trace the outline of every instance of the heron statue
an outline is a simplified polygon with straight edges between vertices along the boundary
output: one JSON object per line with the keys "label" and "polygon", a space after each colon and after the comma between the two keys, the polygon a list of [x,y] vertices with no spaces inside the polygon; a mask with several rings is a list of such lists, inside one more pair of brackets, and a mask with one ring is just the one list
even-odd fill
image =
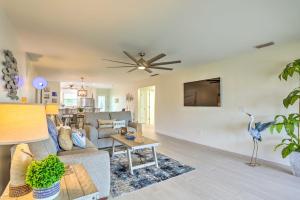
{"label": "heron statue", "polygon": [[[247,113],[246,114],[250,117],[250,121],[248,124],[248,131],[253,140],[253,149],[251,158],[250,163],[246,163],[250,166],[255,167],[257,164],[258,142],[262,142],[262,138],[261,133],[275,122],[273,121],[264,123],[260,122],[256,122],[255,124],[255,120],[254,115]],[[255,158],[254,156],[255,154]]]}

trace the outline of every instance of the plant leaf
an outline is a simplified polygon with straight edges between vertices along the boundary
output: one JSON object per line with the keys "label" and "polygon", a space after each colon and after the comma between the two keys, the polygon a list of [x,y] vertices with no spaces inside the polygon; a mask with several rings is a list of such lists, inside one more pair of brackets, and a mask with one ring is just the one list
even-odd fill
{"label": "plant leaf", "polygon": [[283,127],[283,123],[280,123],[275,125],[276,129],[277,132],[280,133]]}
{"label": "plant leaf", "polygon": [[294,151],[298,148],[297,145],[293,144],[295,143],[291,143],[289,144],[284,148],[283,149],[281,153],[283,158],[285,158]]}

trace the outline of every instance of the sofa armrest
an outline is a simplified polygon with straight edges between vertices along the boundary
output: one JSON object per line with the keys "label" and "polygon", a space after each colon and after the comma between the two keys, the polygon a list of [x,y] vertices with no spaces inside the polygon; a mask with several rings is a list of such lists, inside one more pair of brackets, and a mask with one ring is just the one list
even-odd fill
{"label": "sofa armrest", "polygon": [[97,146],[98,138],[98,131],[94,126],[90,125],[85,125],[84,127],[86,134],[87,138],[94,144]]}
{"label": "sofa armrest", "polygon": [[65,163],[68,164],[82,164],[85,168],[92,179],[100,194],[100,198],[108,197],[109,196],[110,188],[110,162],[109,153],[105,151],[97,151],[93,152],[84,153],[76,154],[59,156],[60,160]]}

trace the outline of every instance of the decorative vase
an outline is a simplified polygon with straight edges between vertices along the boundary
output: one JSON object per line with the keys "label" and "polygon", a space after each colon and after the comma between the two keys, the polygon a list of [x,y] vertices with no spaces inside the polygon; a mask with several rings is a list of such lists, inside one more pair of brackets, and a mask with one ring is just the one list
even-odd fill
{"label": "decorative vase", "polygon": [[55,183],[50,187],[48,188],[33,188],[33,198],[39,200],[52,200],[56,198],[59,194],[60,190],[60,181],[59,181]]}
{"label": "decorative vase", "polygon": [[289,157],[292,170],[293,174],[298,177],[300,177],[300,152],[292,152],[290,156]]}

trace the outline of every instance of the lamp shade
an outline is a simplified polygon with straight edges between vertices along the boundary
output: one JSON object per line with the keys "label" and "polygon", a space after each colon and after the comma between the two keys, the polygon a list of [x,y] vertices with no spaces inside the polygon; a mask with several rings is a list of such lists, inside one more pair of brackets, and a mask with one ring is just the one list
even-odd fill
{"label": "lamp shade", "polygon": [[46,114],[49,115],[57,115],[59,113],[58,106],[57,104],[47,104],[45,108],[46,110]]}
{"label": "lamp shade", "polygon": [[47,139],[49,137],[47,125],[45,109],[44,105],[30,104],[18,104],[0,103],[0,145],[16,144],[39,141]]}

